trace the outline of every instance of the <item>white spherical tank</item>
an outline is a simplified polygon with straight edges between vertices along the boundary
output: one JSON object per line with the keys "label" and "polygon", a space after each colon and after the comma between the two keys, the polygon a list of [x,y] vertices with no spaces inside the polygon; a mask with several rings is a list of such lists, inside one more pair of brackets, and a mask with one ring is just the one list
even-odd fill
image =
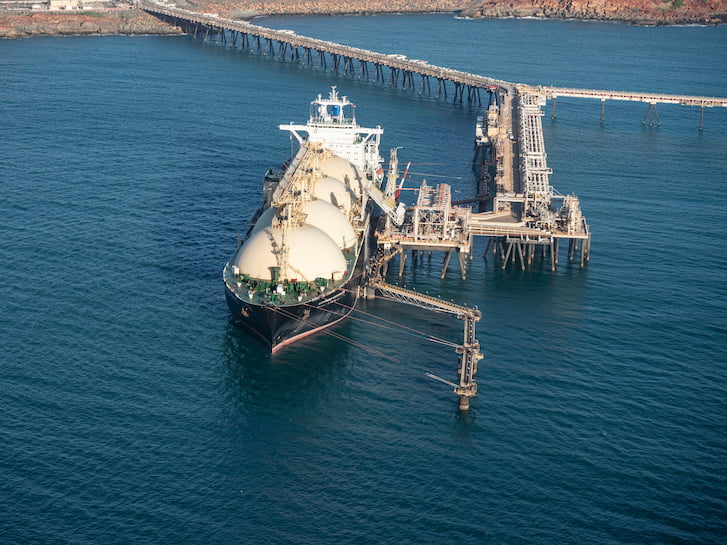
{"label": "white spherical tank", "polygon": [[262,229],[271,226],[278,210],[278,209],[273,207],[269,207],[262,213],[256,222],[252,231],[252,235],[256,233]]}
{"label": "white spherical tank", "polygon": [[[288,267],[280,272],[280,279],[296,279],[300,281],[312,281],[318,278],[341,279],[347,270],[346,260],[334,240],[321,230],[313,225],[305,225],[288,231],[287,241],[288,253]],[[237,266],[241,274],[246,274],[253,278],[268,280],[272,279],[271,267],[278,267],[277,253],[280,249],[282,241],[282,230],[268,226],[251,235],[245,242],[231,262],[232,266]]]}
{"label": "white spherical tank", "polygon": [[322,161],[319,165],[319,170],[325,175],[343,181],[348,188],[350,188],[357,197],[362,195],[364,188],[364,179],[362,175],[355,166],[345,159],[338,157],[332,157]]}
{"label": "white spherical tank", "polygon": [[354,196],[352,192],[346,187],[342,181],[328,176],[324,176],[319,179],[316,184],[313,192],[316,199],[320,199],[328,202],[342,209],[346,214],[350,213]]}
{"label": "white spherical tank", "polygon": [[317,199],[307,202],[303,207],[303,211],[306,215],[305,222],[320,229],[336,242],[340,249],[349,248],[355,244],[357,238],[353,228],[342,211],[330,203],[324,200]]}

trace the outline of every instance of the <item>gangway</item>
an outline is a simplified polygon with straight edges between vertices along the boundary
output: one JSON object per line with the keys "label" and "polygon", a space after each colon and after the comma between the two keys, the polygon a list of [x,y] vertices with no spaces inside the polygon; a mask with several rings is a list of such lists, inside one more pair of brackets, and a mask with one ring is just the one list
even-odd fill
{"label": "gangway", "polygon": [[401,226],[405,218],[405,205],[399,202],[397,205],[396,188],[396,181],[398,174],[398,157],[397,152],[398,148],[394,148],[390,150],[389,170],[385,187],[383,191],[373,183],[368,186],[367,191],[368,195],[396,226]]}
{"label": "gangway", "polygon": [[370,183],[367,188],[367,194],[376,204],[391,220],[395,225],[400,226],[402,225],[405,217],[405,207],[403,203],[396,203],[395,199],[387,195],[378,187],[373,183]]}

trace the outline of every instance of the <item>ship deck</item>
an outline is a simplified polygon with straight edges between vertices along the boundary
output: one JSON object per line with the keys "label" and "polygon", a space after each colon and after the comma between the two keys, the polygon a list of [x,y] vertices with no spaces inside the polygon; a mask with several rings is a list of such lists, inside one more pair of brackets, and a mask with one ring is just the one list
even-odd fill
{"label": "ship deck", "polygon": [[333,281],[325,278],[317,278],[312,281],[305,281],[294,279],[276,280],[252,278],[244,274],[235,275],[229,263],[224,267],[223,276],[227,289],[243,302],[258,305],[290,306],[303,304],[317,299],[342,287],[351,280],[355,272],[355,266],[359,248],[354,247],[342,250],[347,266],[347,272],[342,279]]}

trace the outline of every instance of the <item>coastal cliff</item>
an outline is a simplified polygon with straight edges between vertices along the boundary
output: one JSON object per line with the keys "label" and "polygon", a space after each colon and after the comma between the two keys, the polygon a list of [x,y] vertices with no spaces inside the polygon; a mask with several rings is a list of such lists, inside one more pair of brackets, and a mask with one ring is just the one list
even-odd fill
{"label": "coastal cliff", "polygon": [[509,0],[505,1],[485,0],[474,0],[463,8],[460,15],[473,18],[536,17],[545,18],[611,21],[642,25],[709,24],[721,24],[727,22],[727,1],[723,0],[571,0],[564,1],[550,0]]}
{"label": "coastal cliff", "polygon": [[244,2],[237,0],[186,0],[187,4],[197,9],[231,16],[243,17],[273,15],[358,15],[389,13],[413,13],[456,12],[460,10],[467,4],[467,0],[368,0],[364,2],[360,0],[256,0]]}

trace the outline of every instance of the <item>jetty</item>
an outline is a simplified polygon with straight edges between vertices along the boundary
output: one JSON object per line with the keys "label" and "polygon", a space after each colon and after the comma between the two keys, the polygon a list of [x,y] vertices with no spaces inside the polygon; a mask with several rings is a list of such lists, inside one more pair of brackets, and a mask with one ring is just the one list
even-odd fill
{"label": "jetty", "polygon": [[206,14],[179,8],[167,3],[141,0],[139,7],[181,28],[187,34],[237,49],[242,49],[311,67],[317,67],[406,89],[414,89],[438,96],[451,97],[456,102],[471,101],[482,102],[481,91],[494,92],[500,89],[514,90],[513,84],[505,81],[434,65],[420,59],[411,59],[399,54],[386,54],[299,35],[291,30],[269,28],[242,21],[227,19],[214,14]]}
{"label": "jetty", "polygon": [[464,342],[453,345],[459,355],[457,384],[431,374],[429,376],[453,387],[461,410],[469,409],[469,399],[476,394],[477,361],[482,358],[475,335],[475,324],[482,317],[479,311],[386,283],[385,278],[390,261],[398,255],[398,274],[402,277],[409,254],[415,263],[422,255],[443,252],[441,279],[445,278],[452,253],[458,257],[461,278],[465,280],[475,237],[487,237],[484,258],[495,258],[503,269],[512,266],[525,270],[537,260],[548,262],[552,271],[558,266],[560,243],[568,243],[567,259],[585,266],[590,259],[591,233],[577,196],[559,194],[551,184],[542,126],[543,108],[550,99],[554,119],[559,96],[601,100],[601,124],[605,115],[605,103],[609,100],[641,102],[648,106],[641,124],[660,124],[656,104],[676,104],[700,109],[699,130],[703,130],[704,108],[727,107],[727,98],[537,86],[515,83],[435,65],[394,53],[386,54],[299,35],[291,30],[273,29],[212,14],[190,11],[163,1],[139,0],[138,7],[176,26],[195,38],[304,66],[452,101],[487,108],[476,120],[473,165],[477,179],[474,197],[453,202],[451,187],[445,183],[430,186],[425,179],[419,187],[416,204],[406,207],[398,201],[398,157],[392,149],[385,188],[372,185],[366,191],[382,212],[375,232],[377,251],[367,264],[364,296],[379,295],[392,300],[454,316],[464,321]]}
{"label": "jetty", "polygon": [[[564,96],[608,100],[640,101],[649,104],[665,103],[704,107],[727,107],[727,98],[691,96],[539,86],[519,84],[431,64],[424,60],[410,59],[400,54],[387,54],[299,35],[292,30],[273,29],[243,21],[228,19],[215,14],[197,12],[181,8],[162,0],[138,0],[137,6],[179,27],[188,34],[235,48],[272,56],[311,67],[318,67],[395,86],[450,97],[456,102],[468,101],[482,103],[481,90],[490,93],[504,90],[511,93],[516,90],[553,99]],[[433,91],[433,82],[438,84]]]}
{"label": "jetty", "polygon": [[[556,116],[557,97],[591,98],[601,101],[601,122],[604,121],[606,100],[641,102],[648,106],[641,123],[660,124],[656,104],[674,104],[700,108],[699,129],[703,128],[705,108],[727,107],[727,98],[525,85],[453,69],[394,53],[387,54],[300,35],[291,30],[271,28],[180,8],[163,0],[139,0],[140,8],[179,27],[193,37],[312,68],[321,69],[455,102],[488,107],[487,114],[477,118],[474,165],[478,175],[476,195],[470,199],[454,202],[444,196],[447,188],[433,188],[439,196],[436,203],[424,197],[431,188],[420,187],[420,200],[407,216],[405,225],[385,225],[380,239],[386,244],[397,243],[412,252],[440,250],[446,251],[445,271],[451,252],[458,254],[463,278],[465,274],[465,258],[475,236],[488,236],[488,250],[505,265],[519,263],[524,270],[538,255],[550,259],[551,269],[556,269],[560,241],[567,241],[569,261],[578,255],[582,267],[590,258],[590,232],[575,195],[561,195],[552,187],[542,131],[542,109],[550,99],[552,103],[551,118]],[[479,213],[468,214],[455,205],[479,202]],[[456,216],[457,229],[449,229],[451,213]],[[433,231],[429,225],[435,216],[440,222]],[[428,217],[423,224],[419,218]]]}

